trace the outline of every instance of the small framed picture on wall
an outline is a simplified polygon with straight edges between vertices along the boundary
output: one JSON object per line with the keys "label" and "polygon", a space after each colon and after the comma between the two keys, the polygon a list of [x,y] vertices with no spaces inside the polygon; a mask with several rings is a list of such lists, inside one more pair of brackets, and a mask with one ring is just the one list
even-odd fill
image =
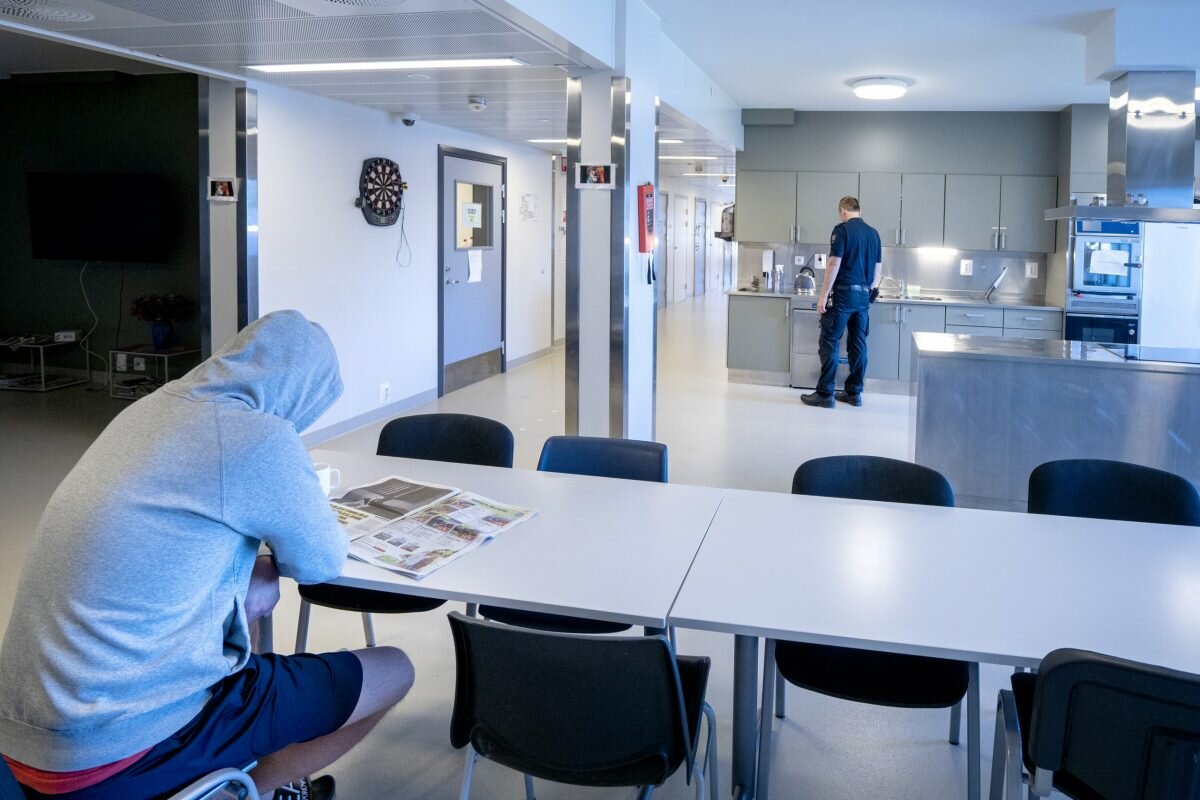
{"label": "small framed picture on wall", "polygon": [[208,179],[208,196],[210,201],[217,202],[236,202],[237,196],[238,182],[236,178],[230,177],[216,177],[210,176]]}
{"label": "small framed picture on wall", "polygon": [[579,163],[577,167],[575,186],[580,189],[592,189],[613,190],[615,181],[615,164],[585,164]]}

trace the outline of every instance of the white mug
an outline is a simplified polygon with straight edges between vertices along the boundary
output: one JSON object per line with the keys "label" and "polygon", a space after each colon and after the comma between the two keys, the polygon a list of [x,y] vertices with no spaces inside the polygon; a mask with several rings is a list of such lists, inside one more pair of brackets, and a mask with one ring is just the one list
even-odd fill
{"label": "white mug", "polygon": [[340,470],[327,463],[314,463],[313,468],[318,478],[322,490],[327,497],[333,489],[338,488],[341,484],[341,477]]}

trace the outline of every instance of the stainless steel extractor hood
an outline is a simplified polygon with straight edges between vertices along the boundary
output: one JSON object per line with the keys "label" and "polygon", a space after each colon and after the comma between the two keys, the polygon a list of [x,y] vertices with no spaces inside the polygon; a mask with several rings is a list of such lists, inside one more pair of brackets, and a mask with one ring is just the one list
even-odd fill
{"label": "stainless steel extractor hood", "polygon": [[1194,209],[1196,128],[1195,71],[1133,71],[1124,73],[1110,83],[1108,146],[1107,206],[1070,206],[1047,210],[1045,219],[1050,220],[1081,218],[1139,221],[1200,223],[1200,210]]}

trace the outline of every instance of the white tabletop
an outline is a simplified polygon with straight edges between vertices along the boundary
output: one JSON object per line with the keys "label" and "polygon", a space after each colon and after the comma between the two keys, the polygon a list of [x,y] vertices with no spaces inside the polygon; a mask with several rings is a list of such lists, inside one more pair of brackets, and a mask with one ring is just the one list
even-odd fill
{"label": "white tabletop", "polygon": [[1193,672],[1200,672],[1200,531],[1194,528],[845,500],[730,490],[726,495],[670,615],[671,624],[689,628],[1031,667],[1058,647],[1075,647]]}
{"label": "white tabletop", "polygon": [[311,451],[314,461],[327,462],[342,471],[342,488],[362,484],[395,474],[421,481],[449,485],[503,502],[536,509],[537,515],[424,578],[416,580],[349,559],[337,584],[537,611],[575,615],[636,625],[663,627],[670,607],[725,492],[721,489],[587,477],[318,450]]}

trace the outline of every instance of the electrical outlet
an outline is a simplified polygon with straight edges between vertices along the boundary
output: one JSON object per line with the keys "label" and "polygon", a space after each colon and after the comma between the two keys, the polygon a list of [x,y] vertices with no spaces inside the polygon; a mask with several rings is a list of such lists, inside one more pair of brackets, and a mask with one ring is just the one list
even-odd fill
{"label": "electrical outlet", "polygon": [[826,254],[821,253],[813,256],[813,266],[818,269],[826,269]]}
{"label": "electrical outlet", "polygon": [[385,405],[390,402],[390,382],[382,382],[379,386],[379,405]]}
{"label": "electrical outlet", "polygon": [[805,257],[799,255],[794,257],[794,262],[795,266],[799,267],[803,267],[805,264]]}
{"label": "electrical outlet", "polygon": [[144,357],[136,357],[136,355],[133,359],[133,370],[136,371],[141,372],[145,371],[146,363]]}
{"label": "electrical outlet", "polygon": [[124,353],[116,353],[115,366],[116,371],[123,372],[127,371],[127,355]]}
{"label": "electrical outlet", "polygon": [[960,276],[969,276],[973,275],[973,259],[960,259]]}
{"label": "electrical outlet", "polygon": [[1031,279],[1038,278],[1038,263],[1035,261],[1027,261],[1025,264],[1025,277]]}

